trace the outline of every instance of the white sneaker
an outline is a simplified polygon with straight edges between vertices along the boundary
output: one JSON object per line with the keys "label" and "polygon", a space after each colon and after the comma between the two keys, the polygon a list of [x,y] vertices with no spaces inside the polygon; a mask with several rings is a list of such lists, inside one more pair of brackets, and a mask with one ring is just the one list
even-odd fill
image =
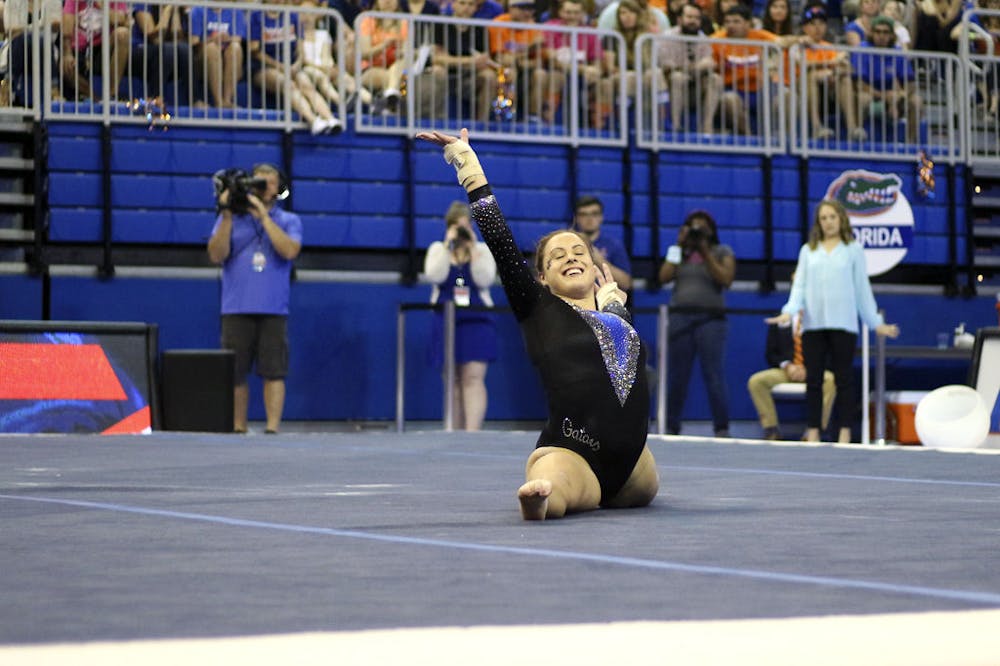
{"label": "white sneaker", "polygon": [[311,124],[311,129],[310,127],[311,134],[315,136],[326,132],[326,122],[324,119],[317,117]]}
{"label": "white sneaker", "polygon": [[324,121],[324,128],[323,133],[326,134],[336,135],[341,133],[343,129],[343,126],[339,119],[333,117]]}
{"label": "white sneaker", "polygon": [[386,106],[391,113],[396,113],[398,109],[401,96],[400,91],[394,88],[390,88],[383,91],[383,96],[386,102]]}

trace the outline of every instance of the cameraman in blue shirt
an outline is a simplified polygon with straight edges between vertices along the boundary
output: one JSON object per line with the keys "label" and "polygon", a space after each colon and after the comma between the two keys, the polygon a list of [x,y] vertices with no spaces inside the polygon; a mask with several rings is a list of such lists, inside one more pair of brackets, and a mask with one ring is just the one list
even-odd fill
{"label": "cameraman in blue shirt", "polygon": [[255,165],[252,179],[238,176],[217,180],[219,213],[207,246],[210,261],[222,265],[221,315],[221,347],[235,351],[234,426],[235,432],[246,432],[249,395],[247,380],[252,364],[262,379],[267,433],[276,433],[280,425],[285,398],[285,378],[288,367],[288,347],[287,324],[292,263],[301,251],[302,225],[299,216],[281,209],[276,203],[284,189],[282,174],[272,164]]}

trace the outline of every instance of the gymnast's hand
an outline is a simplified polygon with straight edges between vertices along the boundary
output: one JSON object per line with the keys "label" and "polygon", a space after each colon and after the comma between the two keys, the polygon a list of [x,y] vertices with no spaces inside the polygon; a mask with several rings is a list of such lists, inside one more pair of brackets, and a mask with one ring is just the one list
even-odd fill
{"label": "gymnast's hand", "polygon": [[468,129],[462,128],[459,138],[436,131],[417,133],[416,138],[434,143],[444,148],[444,155],[446,162],[453,165],[457,172],[459,183],[469,192],[488,183],[477,156],[468,142]]}
{"label": "gymnast's hand", "polygon": [[425,132],[417,132],[416,138],[434,143],[442,147],[446,146],[457,141],[462,141],[468,144],[468,130],[464,127],[460,132],[460,138],[437,131]]}
{"label": "gymnast's hand", "polygon": [[606,262],[597,269],[597,276],[595,284],[595,296],[599,311],[603,311],[604,307],[612,302],[617,302],[624,306],[627,296],[625,292],[619,289],[617,284],[613,277],[610,267]]}

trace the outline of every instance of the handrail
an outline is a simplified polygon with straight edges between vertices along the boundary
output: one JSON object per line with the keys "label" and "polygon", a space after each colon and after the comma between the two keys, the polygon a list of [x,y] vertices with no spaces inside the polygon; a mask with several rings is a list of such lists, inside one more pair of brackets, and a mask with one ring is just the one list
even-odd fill
{"label": "handrail", "polygon": [[[453,407],[452,402],[454,394],[454,322],[455,306],[452,300],[437,304],[421,303],[401,303],[397,305],[396,413],[395,426],[397,432],[404,432],[405,425],[405,314],[410,311],[439,311],[444,313],[444,352],[445,374],[443,428],[450,433],[453,429]],[[656,307],[639,307],[632,309],[635,315],[657,314],[656,339],[657,356],[656,361],[656,434],[666,434],[667,402],[667,363],[669,314],[670,310],[681,311],[686,309],[662,304]],[[727,308],[721,311],[727,314],[754,315],[773,315],[773,310],[738,308]],[[468,306],[462,309],[471,311],[500,312],[510,311],[509,307]]]}
{"label": "handrail", "polygon": [[[448,404],[454,395],[454,302],[448,301],[440,304],[418,303],[400,303],[397,307],[397,335],[396,432],[403,432],[405,428],[405,314],[410,311],[443,311],[445,315],[444,348],[445,376],[443,428],[450,433],[453,429],[453,406]],[[668,383],[667,382],[669,341],[669,312],[686,310],[663,303],[655,307],[639,307],[632,309],[635,315],[656,315],[656,384],[655,433],[661,435],[666,434]],[[875,355],[875,403],[874,444],[886,445],[885,421],[886,405],[886,367],[887,348],[884,336],[876,336]],[[866,446],[872,443],[870,418],[871,400],[871,373],[870,328],[863,322],[860,330],[862,386],[861,443]],[[719,312],[729,315],[773,315],[773,310],[753,308],[724,308]],[[466,310],[492,312],[510,312],[510,307],[467,306]]]}
{"label": "handrail", "polygon": [[[803,84],[778,87],[763,84],[757,109],[762,130],[753,141],[715,135],[690,142],[682,137],[656,135],[649,145],[646,131],[660,116],[645,116],[644,106],[663,114],[669,106],[657,77],[637,88],[633,113],[627,109],[624,42],[618,33],[587,27],[574,28],[547,24],[523,24],[529,28],[549,35],[566,35],[571,44],[597,37],[610,42],[620,71],[613,77],[616,111],[609,129],[594,127],[580,114],[586,95],[576,79],[577,65],[573,59],[563,107],[565,117],[560,126],[535,131],[520,117],[508,125],[489,124],[477,127],[474,118],[459,116],[433,122],[417,121],[413,98],[406,100],[407,114],[372,124],[373,112],[364,109],[359,95],[354,107],[356,131],[411,136],[415,130],[435,127],[449,131],[468,125],[489,138],[518,141],[540,141],[568,145],[629,145],[628,122],[634,119],[638,130],[634,145],[642,148],[754,153],[883,157],[903,157],[921,148],[947,163],[1000,163],[1000,154],[988,146],[1000,143],[1000,130],[995,122],[976,129],[982,150],[968,150],[972,136],[970,104],[962,104],[982,77],[976,78],[975,67],[984,62],[997,63],[996,54],[968,57],[972,28],[964,29],[960,41],[960,55],[910,51],[902,52],[904,58],[943,63],[932,84],[948,91],[939,102],[946,107],[934,115],[939,125],[926,137],[892,146],[888,153],[870,142],[846,141],[811,144],[798,130],[805,107]],[[28,73],[41,71],[41,85],[31,85],[34,100],[24,100],[24,106],[0,109],[2,114],[34,115],[35,119],[94,120],[105,123],[149,123],[147,110],[115,102],[116,92],[107,89],[108,76],[102,77],[102,91],[93,102],[53,102],[52,83],[58,81],[45,16],[39,12],[27,30],[32,32],[31,51],[23,60]],[[290,131],[304,125],[291,106],[291,65],[295,54],[286,46],[280,59],[283,76],[281,102],[271,107],[265,102],[222,112],[216,108],[170,108],[170,124],[199,126],[224,125],[270,126]],[[286,16],[317,16],[333,23],[333,30],[339,34],[350,29],[338,12],[326,8],[202,0],[193,6],[251,13],[267,10]],[[398,14],[402,19],[425,28],[446,24],[466,24],[496,30],[496,22]],[[660,34],[640,37],[635,48],[681,42],[689,37]],[[335,39],[337,64],[358,60],[360,43],[348,54],[344,39]],[[188,42],[150,39],[144,45],[165,52],[189,48]],[[776,77],[789,51],[773,51],[762,71]],[[194,94],[191,68],[177,75],[185,87],[174,81],[173,93]],[[103,5],[101,32],[105,44],[111,44],[110,9]],[[192,6],[187,0],[155,0],[150,4],[161,7]],[[257,92],[249,74],[238,86],[251,99]],[[970,27],[969,16],[996,16],[997,11],[973,10],[963,15],[964,24]],[[410,30],[405,50],[412,56],[419,46]],[[335,113],[342,118],[347,115],[346,94],[342,94]],[[349,67],[338,67],[338,88],[343,91]],[[638,57],[637,81],[644,82],[645,58]],[[110,66],[109,49],[101,49],[102,65]],[[739,40],[704,40],[709,47]],[[850,52],[850,48],[831,44],[828,48]],[[417,83],[412,72],[406,73],[409,84]],[[790,124],[782,119],[787,108],[791,113]],[[794,66],[789,72],[794,84],[796,75]],[[242,65],[251,61],[248,49]],[[138,63],[131,61],[129,66],[138,70]],[[522,26],[511,22],[506,29]],[[653,49],[654,63],[660,51]],[[773,43],[760,48],[775,49]],[[996,87],[996,80],[984,83]]]}

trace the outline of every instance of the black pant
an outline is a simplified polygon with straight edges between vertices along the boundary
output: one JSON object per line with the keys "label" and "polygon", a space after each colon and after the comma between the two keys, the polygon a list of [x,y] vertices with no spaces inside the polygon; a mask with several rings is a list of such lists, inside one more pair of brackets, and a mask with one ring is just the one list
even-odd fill
{"label": "black pant", "polygon": [[[31,60],[32,44],[34,37],[30,24],[26,30],[12,39],[10,43],[8,77],[11,82],[11,101],[14,106],[26,106],[33,104],[32,93],[32,85],[34,74]],[[59,32],[53,32],[50,38],[45,38],[42,44],[49,45],[52,49],[52,67],[53,87],[58,88],[61,75],[59,37]]]}
{"label": "black pant", "polygon": [[853,381],[853,363],[857,334],[838,329],[822,329],[803,332],[802,340],[804,362],[807,375],[806,384],[807,426],[811,428],[820,428],[822,415],[822,387],[824,370],[829,367],[834,374],[836,387],[835,409],[832,421],[841,428],[850,428],[854,421],[857,409]]}

